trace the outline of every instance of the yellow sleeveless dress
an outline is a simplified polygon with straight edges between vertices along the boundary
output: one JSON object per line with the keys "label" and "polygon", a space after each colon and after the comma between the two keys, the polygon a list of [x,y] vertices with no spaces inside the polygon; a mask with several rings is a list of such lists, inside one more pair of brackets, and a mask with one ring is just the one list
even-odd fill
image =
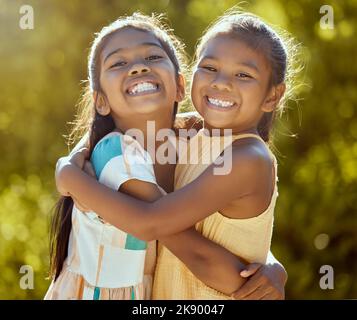
{"label": "yellow sleeveless dress", "polygon": [[[275,171],[275,184],[270,203],[266,210],[256,217],[245,219],[233,219],[216,212],[195,225],[196,229],[209,239],[219,244],[249,262],[265,263],[270,248],[273,226],[273,216],[276,199],[278,195],[277,184],[277,161],[267,146],[271,156]],[[230,299],[230,297],[207,286],[193,275],[187,267],[174,255],[166,248],[159,243],[159,248],[153,287],[153,299],[195,299],[204,300],[215,299],[219,300]],[[233,140],[247,138],[255,138],[264,142],[258,135],[250,134],[244,134],[232,136],[230,141],[225,141],[224,137],[211,137],[206,135],[202,129],[190,142],[186,152],[193,154],[198,153],[198,159],[197,164],[178,164],[175,173],[175,190],[180,189],[198,177],[210,164],[205,159],[211,158],[212,162]],[[217,149],[212,157],[212,149]],[[219,148],[212,148],[212,145],[219,146]]]}

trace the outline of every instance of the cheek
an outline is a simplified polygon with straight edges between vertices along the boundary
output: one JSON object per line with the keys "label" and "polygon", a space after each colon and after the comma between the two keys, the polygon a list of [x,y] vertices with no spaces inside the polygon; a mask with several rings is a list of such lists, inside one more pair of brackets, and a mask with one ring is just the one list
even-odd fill
{"label": "cheek", "polygon": [[202,94],[200,94],[200,90],[196,87],[191,89],[191,100],[195,109],[202,115],[203,109],[204,111],[204,106],[203,101]]}
{"label": "cheek", "polygon": [[167,90],[171,93],[176,94],[177,90],[177,85],[176,72],[174,66],[166,63],[164,63],[159,66],[155,66],[159,68],[155,70],[157,71],[157,73],[163,82]]}
{"label": "cheek", "polygon": [[109,86],[113,87],[114,86],[119,86],[117,85],[121,82],[122,74],[117,71],[112,71],[114,72],[110,72],[106,75],[105,79],[108,85]]}
{"label": "cheek", "polygon": [[239,87],[242,95],[250,98],[251,99],[259,100],[262,95],[263,95],[263,91],[259,83],[255,82],[243,82],[239,84]]}
{"label": "cheek", "polygon": [[197,70],[194,74],[192,84],[198,86],[200,86],[206,82],[208,82],[210,77],[207,73],[201,70]]}
{"label": "cheek", "polygon": [[106,75],[101,78],[101,86],[103,90],[106,94],[109,100],[116,99],[122,97],[122,82],[120,78],[121,76],[117,72],[113,72]]}
{"label": "cheek", "polygon": [[199,95],[200,90],[202,87],[204,83],[205,79],[205,77],[201,72],[197,71],[196,71],[194,75],[193,75],[191,87],[191,94],[192,96]]}
{"label": "cheek", "polygon": [[176,79],[173,77],[169,77],[164,80],[165,93],[166,99],[173,100],[175,100],[177,95],[178,89],[178,85]]}
{"label": "cheek", "polygon": [[111,74],[106,74],[101,76],[100,81],[101,88],[106,92],[107,92],[108,88],[112,87],[113,77]]}
{"label": "cheek", "polygon": [[[167,78],[166,76],[167,81],[170,85],[171,86],[175,88],[176,89],[177,89],[178,85],[178,79],[176,77],[176,73],[174,72],[169,72],[171,73],[167,73]],[[176,90],[174,91],[176,92]]]}

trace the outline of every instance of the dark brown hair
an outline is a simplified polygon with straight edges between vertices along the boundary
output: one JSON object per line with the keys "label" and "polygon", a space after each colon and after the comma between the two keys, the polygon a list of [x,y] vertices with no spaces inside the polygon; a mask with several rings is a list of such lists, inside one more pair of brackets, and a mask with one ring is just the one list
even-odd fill
{"label": "dark brown hair", "polygon": [[285,82],[286,88],[284,96],[275,110],[264,114],[260,120],[258,126],[258,132],[265,142],[270,142],[271,133],[271,129],[277,113],[281,114],[284,108],[286,100],[292,97],[294,85],[293,84],[294,77],[300,69],[295,62],[297,56],[299,45],[286,32],[280,31],[280,35],[259,17],[249,13],[243,13],[233,8],[215,21],[206,31],[198,43],[195,56],[195,61],[197,62],[205,46],[209,40],[220,34],[227,34],[237,36],[238,39],[245,42],[249,47],[264,54],[271,67],[271,73],[270,86],[278,85]]}
{"label": "dark brown hair", "polygon": [[[187,61],[183,45],[179,39],[173,35],[172,31],[163,20],[163,15],[157,15],[147,16],[140,13],[134,13],[133,15],[121,17],[109,25],[103,28],[96,36],[91,47],[88,59],[88,80],[81,99],[78,105],[79,109],[76,119],[73,123],[73,129],[69,136],[69,143],[72,144],[89,132],[89,149],[91,154],[96,144],[107,134],[115,129],[115,125],[111,115],[101,116],[96,110],[97,101],[93,100],[93,92],[97,92],[104,95],[100,85],[100,56],[103,49],[108,42],[115,33],[126,28],[134,28],[138,30],[153,33],[157,38],[173,64],[177,76],[180,72],[183,76],[186,76]],[[62,196],[56,204],[55,211],[51,221],[50,240],[50,277],[56,280],[61,272],[64,262],[68,254],[68,250],[69,238],[72,227],[72,216],[73,202],[71,197],[66,197]],[[178,108],[178,102],[174,102],[174,121]]]}

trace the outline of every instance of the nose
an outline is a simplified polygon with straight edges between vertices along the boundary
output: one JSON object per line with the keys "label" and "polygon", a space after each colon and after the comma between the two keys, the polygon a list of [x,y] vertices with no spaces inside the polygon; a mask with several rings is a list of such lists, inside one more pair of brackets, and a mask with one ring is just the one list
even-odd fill
{"label": "nose", "polygon": [[128,74],[131,75],[137,75],[143,73],[147,73],[151,71],[151,69],[146,65],[142,63],[136,63],[132,65],[132,66],[129,70]]}
{"label": "nose", "polygon": [[215,78],[211,84],[211,87],[214,89],[221,91],[226,91],[230,92],[232,89],[232,83],[229,77],[221,74]]}

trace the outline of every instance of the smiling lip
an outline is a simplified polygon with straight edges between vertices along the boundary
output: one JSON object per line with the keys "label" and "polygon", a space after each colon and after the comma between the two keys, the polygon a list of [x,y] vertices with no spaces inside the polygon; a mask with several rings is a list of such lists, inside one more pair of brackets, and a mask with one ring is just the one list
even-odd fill
{"label": "smiling lip", "polygon": [[[159,92],[161,88],[158,82],[150,78],[141,78],[143,77],[136,79],[129,82],[125,91],[128,95],[132,97],[150,94],[154,94]],[[157,87],[156,88],[155,90],[151,90],[139,92],[131,93],[130,91],[136,86],[142,83],[148,83],[153,85]]]}
{"label": "smiling lip", "polygon": [[[208,107],[215,110],[222,111],[229,111],[238,106],[237,103],[232,100],[233,99],[222,98],[215,96],[206,96],[208,95],[204,96],[204,99]],[[219,106],[210,102],[207,98],[229,102],[233,102],[233,105],[224,107],[223,106]]]}

